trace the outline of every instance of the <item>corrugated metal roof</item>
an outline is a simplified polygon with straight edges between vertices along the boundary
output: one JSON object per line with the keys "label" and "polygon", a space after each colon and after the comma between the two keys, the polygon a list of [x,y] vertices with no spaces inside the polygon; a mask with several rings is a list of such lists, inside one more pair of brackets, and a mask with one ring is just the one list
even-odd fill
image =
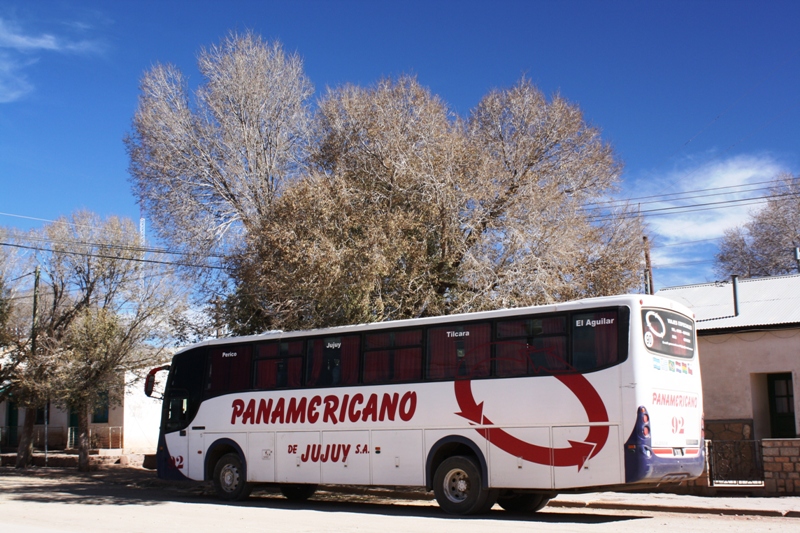
{"label": "corrugated metal roof", "polygon": [[788,275],[762,278],[739,279],[737,284],[739,316],[734,316],[733,282],[729,281],[665,288],[656,293],[660,296],[671,299],[685,305],[694,311],[698,331],[714,329],[800,324],[800,275]]}

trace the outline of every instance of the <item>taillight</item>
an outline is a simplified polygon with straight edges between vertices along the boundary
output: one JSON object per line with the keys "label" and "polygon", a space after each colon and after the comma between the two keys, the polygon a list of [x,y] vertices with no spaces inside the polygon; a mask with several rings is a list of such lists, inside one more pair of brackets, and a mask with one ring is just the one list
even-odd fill
{"label": "taillight", "polygon": [[639,408],[637,424],[639,428],[639,433],[642,438],[649,439],[651,436],[651,430],[649,413],[644,406],[640,406]]}

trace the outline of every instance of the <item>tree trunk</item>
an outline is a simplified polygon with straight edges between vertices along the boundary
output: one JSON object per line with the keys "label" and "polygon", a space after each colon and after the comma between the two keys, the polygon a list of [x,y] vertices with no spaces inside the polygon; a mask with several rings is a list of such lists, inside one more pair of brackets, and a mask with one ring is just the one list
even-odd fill
{"label": "tree trunk", "polygon": [[24,469],[31,465],[32,461],[33,447],[34,427],[37,411],[37,409],[28,407],[24,411],[24,423],[19,440],[17,454],[16,468]]}
{"label": "tree trunk", "polygon": [[78,452],[78,470],[82,472],[87,472],[90,470],[89,457],[90,444],[89,433],[89,416],[87,406],[81,406],[76,408],[78,413],[78,434],[77,438]]}

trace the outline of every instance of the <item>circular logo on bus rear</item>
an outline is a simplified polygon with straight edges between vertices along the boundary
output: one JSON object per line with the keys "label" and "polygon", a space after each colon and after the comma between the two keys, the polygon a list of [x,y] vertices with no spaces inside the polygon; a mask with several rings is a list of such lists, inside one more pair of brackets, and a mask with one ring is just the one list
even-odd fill
{"label": "circular logo on bus rear", "polygon": [[[659,338],[663,338],[666,332],[666,327],[663,320],[658,313],[652,311],[648,311],[645,317],[646,324],[648,328],[652,334]],[[660,325],[660,331],[654,328],[654,324],[651,318],[655,319]]]}

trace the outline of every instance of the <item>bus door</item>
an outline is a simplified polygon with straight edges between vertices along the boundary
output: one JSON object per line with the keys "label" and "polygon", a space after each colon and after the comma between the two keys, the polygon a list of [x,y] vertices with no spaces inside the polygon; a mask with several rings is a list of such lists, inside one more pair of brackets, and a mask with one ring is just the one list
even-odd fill
{"label": "bus door", "polygon": [[186,440],[187,445],[186,470],[187,475],[192,479],[204,479],[204,462],[206,446],[204,440],[205,426],[189,426],[186,431],[187,435]]}
{"label": "bus door", "polygon": [[188,471],[189,443],[186,426],[188,421],[189,402],[187,394],[182,390],[174,389],[169,391],[165,399],[167,406],[164,434],[168,454],[167,461],[167,468],[176,470],[185,476],[189,475]]}

